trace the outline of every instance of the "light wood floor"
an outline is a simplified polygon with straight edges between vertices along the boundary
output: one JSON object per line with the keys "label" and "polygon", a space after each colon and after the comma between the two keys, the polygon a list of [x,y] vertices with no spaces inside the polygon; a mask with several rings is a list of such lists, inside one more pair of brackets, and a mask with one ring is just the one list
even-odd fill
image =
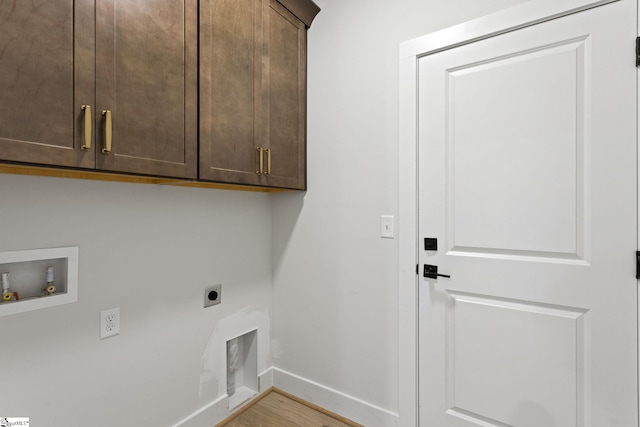
{"label": "light wood floor", "polygon": [[238,415],[218,425],[217,427],[363,427],[360,425],[352,422],[278,390],[273,390]]}

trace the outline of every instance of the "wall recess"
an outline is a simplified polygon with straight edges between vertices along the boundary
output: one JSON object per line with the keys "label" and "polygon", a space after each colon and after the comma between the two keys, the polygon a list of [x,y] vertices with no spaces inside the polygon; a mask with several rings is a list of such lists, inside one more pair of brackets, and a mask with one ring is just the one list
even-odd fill
{"label": "wall recess", "polygon": [[2,298],[0,302],[0,316],[10,315],[69,303],[77,302],[78,268],[78,247],[54,248],[0,252],[0,272],[2,280]]}
{"label": "wall recess", "polygon": [[227,360],[227,393],[229,397],[229,410],[233,409],[255,396],[258,392],[257,348],[257,330],[253,330],[226,342]]}

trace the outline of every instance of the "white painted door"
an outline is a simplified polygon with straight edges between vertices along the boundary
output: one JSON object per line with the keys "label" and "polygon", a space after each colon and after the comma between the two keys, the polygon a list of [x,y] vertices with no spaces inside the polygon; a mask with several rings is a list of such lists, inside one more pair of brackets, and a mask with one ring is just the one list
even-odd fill
{"label": "white painted door", "polygon": [[[423,57],[418,61],[419,220],[420,248],[419,311],[419,426],[448,427],[484,426],[517,427],[638,427],[637,362],[637,282],[635,278],[635,252],[637,247],[636,182],[636,74],[634,56],[636,1],[624,0]],[[439,266],[439,273],[452,277],[422,278],[424,264]],[[438,250],[424,250],[422,238],[437,238]]]}

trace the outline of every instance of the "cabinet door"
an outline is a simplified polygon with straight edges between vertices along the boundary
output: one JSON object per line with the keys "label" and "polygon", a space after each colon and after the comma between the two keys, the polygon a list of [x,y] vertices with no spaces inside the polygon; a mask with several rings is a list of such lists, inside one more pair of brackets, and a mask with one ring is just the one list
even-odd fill
{"label": "cabinet door", "polygon": [[269,12],[265,20],[267,27],[265,34],[267,35],[266,48],[268,55],[265,80],[268,84],[268,101],[266,105],[267,120],[266,137],[271,162],[268,180],[269,186],[299,189],[306,189],[306,32],[305,25],[275,0],[270,0]]}
{"label": "cabinet door", "polygon": [[[0,4],[0,159],[9,161],[92,168],[94,164],[94,153],[91,133],[88,134],[89,150],[80,149],[85,143],[83,103],[94,108],[93,93],[93,48],[94,42],[93,15],[94,9],[92,0],[50,0],[14,1],[2,0]],[[93,123],[90,115],[88,129]]]}
{"label": "cabinet door", "polygon": [[262,85],[261,80],[262,46],[262,0],[200,0],[200,33],[200,179],[232,183],[259,184],[260,177],[256,173],[258,166],[258,154],[256,147],[262,146]]}
{"label": "cabinet door", "polygon": [[[125,1],[106,0],[97,2],[96,21],[96,88],[97,146],[96,163],[98,169],[150,175],[196,178],[197,171],[197,0],[147,0]],[[107,153],[107,132],[111,130],[111,150]],[[103,112],[109,111],[111,115],[111,129]]]}

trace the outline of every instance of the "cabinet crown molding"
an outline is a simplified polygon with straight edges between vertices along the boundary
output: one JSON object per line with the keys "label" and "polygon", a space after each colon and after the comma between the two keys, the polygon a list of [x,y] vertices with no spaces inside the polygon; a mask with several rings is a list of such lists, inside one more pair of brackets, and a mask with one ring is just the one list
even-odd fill
{"label": "cabinet crown molding", "polygon": [[315,4],[312,0],[277,0],[281,4],[305,24],[307,28],[309,28],[317,14],[320,12],[320,7]]}

